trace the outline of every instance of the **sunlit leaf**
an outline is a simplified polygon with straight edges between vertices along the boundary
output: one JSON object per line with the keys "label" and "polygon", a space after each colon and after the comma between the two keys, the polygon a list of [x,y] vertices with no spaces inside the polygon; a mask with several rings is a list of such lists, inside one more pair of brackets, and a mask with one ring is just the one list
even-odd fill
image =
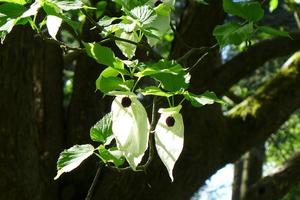
{"label": "sunlit leaf", "polygon": [[276,8],[277,10],[277,8],[279,4],[279,0],[270,0],[269,3],[269,8],[270,12],[273,12]]}
{"label": "sunlit leaf", "polygon": [[190,77],[189,73],[179,64],[174,61],[170,61],[162,60],[156,63],[147,63],[141,71],[135,74],[138,77],[149,76],[159,81],[164,89],[173,92],[175,92],[186,89],[189,85]]}
{"label": "sunlit leaf", "polygon": [[93,141],[105,143],[112,139],[110,136],[112,135],[112,124],[111,113],[108,113],[90,129],[90,136]]}
{"label": "sunlit leaf", "polygon": [[163,91],[159,88],[154,86],[150,86],[139,90],[138,92],[139,92],[146,96],[149,95],[161,96],[165,97],[169,97],[173,96],[173,94],[166,92]]}
{"label": "sunlit leaf", "polygon": [[125,161],[122,151],[121,151],[117,149],[112,148],[110,149],[106,149],[100,146],[99,151],[99,155],[101,159],[104,163],[109,163],[109,162],[114,164],[114,165],[118,167],[119,166],[123,165]]}
{"label": "sunlit leaf", "polygon": [[[124,56],[125,56],[130,59],[135,55],[135,50],[136,52],[137,45],[129,43],[130,42],[121,41],[117,40],[116,43],[116,44],[120,49]],[[125,32],[120,30],[121,31],[117,31],[115,34],[117,37],[128,40],[134,42],[138,42],[138,37],[136,33],[135,32],[129,33]]]}
{"label": "sunlit leaf", "polygon": [[96,88],[100,90],[101,92],[106,93],[115,90],[129,91],[133,86],[134,85],[134,81],[132,80],[127,80],[125,81],[121,78],[117,77],[119,74],[119,72],[115,69],[111,67],[109,67],[102,71],[102,72],[96,81]]}
{"label": "sunlit leaf", "polygon": [[214,92],[207,91],[200,95],[197,95],[190,92],[185,92],[184,95],[187,100],[191,102],[192,105],[196,107],[200,107],[208,104],[219,103],[224,104],[224,102],[220,99],[218,98]]}
{"label": "sunlit leaf", "polygon": [[57,162],[57,174],[54,179],[56,180],[57,179],[64,173],[69,172],[76,168],[86,159],[93,154],[94,148],[93,146],[89,144],[84,144],[86,145],[76,145],[70,148],[65,150],[61,153]]}

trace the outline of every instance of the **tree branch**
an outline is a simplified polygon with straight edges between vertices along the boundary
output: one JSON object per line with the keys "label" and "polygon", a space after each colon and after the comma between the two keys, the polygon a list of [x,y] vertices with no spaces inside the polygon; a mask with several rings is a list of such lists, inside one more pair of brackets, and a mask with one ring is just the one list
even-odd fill
{"label": "tree branch", "polygon": [[300,182],[300,171],[299,173],[300,165],[300,151],[298,151],[288,160],[286,164],[279,169],[276,173],[269,175],[261,179],[251,187],[242,200],[263,200],[267,199],[278,200],[282,197],[295,185]]}
{"label": "tree branch", "polygon": [[228,112],[226,120],[229,132],[226,138],[228,138],[228,147],[227,151],[230,153],[236,154],[236,156],[233,160],[237,159],[240,154],[251,148],[255,144],[264,142],[267,138],[279,128],[283,122],[287,120],[291,113],[300,107],[300,52],[293,55],[276,75],[268,80],[267,83],[258,89],[257,94],[248,98]]}
{"label": "tree branch", "polygon": [[218,67],[218,69],[210,76],[204,80],[204,88],[201,88],[202,91],[208,90],[212,90],[218,94],[224,94],[232,85],[236,83],[242,78],[252,73],[256,69],[262,65],[267,61],[276,58],[288,55],[300,49],[300,32],[295,33],[291,33],[292,39],[285,37],[277,37],[260,42],[250,47],[245,51],[239,54],[224,64]]}

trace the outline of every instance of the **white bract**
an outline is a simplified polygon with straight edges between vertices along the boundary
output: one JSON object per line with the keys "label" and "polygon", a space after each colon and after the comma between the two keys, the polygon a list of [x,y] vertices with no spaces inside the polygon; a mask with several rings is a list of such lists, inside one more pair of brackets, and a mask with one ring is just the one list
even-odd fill
{"label": "white bract", "polygon": [[62,19],[56,16],[52,15],[48,15],[47,18],[46,24],[48,29],[49,34],[53,39],[57,40],[56,37],[57,34],[62,23]]}
{"label": "white bract", "polygon": [[184,125],[183,121],[182,116],[179,112],[182,106],[180,105],[172,108],[161,109],[157,112],[162,113],[159,120],[155,129],[155,143],[158,154],[168,171],[170,177],[173,182],[173,169],[176,162],[183,148],[184,138]]}
{"label": "white bract", "polygon": [[[121,93],[115,92],[116,96],[112,104],[111,108],[112,116],[112,128],[113,134],[116,140],[117,146],[124,156],[133,170],[135,170],[138,164],[140,163],[145,151],[148,147],[148,142],[150,126],[148,120],[146,111],[142,104],[140,103],[135,94],[127,92],[128,93],[120,92]],[[122,100],[127,97],[127,104],[122,104]],[[128,99],[130,99],[130,104],[128,103]]]}

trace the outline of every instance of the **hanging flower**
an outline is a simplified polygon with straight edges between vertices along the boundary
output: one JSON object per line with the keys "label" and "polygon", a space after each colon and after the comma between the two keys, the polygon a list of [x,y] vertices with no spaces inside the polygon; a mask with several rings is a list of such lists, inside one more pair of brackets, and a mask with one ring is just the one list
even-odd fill
{"label": "hanging flower", "polygon": [[113,134],[116,140],[117,146],[123,153],[124,156],[133,170],[135,170],[137,166],[140,162],[145,152],[148,147],[148,142],[150,127],[146,111],[142,104],[139,101],[134,93],[128,92],[112,92],[116,96],[112,103],[111,109],[112,115],[112,128]]}
{"label": "hanging flower", "polygon": [[184,138],[184,125],[183,121],[182,116],[179,112],[182,106],[180,105],[176,107],[162,109],[162,108],[158,111],[161,115],[159,120],[155,129],[155,143],[158,154],[168,171],[170,177],[173,182],[173,169],[176,162],[183,148]]}

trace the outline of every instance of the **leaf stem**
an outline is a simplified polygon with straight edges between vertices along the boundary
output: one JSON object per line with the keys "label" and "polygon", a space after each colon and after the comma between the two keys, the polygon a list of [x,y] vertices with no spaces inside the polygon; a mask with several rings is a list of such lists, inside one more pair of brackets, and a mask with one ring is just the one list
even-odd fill
{"label": "leaf stem", "polygon": [[99,177],[101,173],[101,170],[103,166],[103,164],[104,163],[100,162],[99,166],[98,166],[96,174],[91,185],[89,189],[86,197],[85,200],[91,200],[94,194],[94,190],[97,183]]}
{"label": "leaf stem", "polygon": [[168,96],[167,98],[169,106],[169,107],[173,107],[172,106],[171,102]]}
{"label": "leaf stem", "polygon": [[140,76],[135,83],[132,89],[132,92],[134,92],[134,90],[136,87],[141,78]]}

